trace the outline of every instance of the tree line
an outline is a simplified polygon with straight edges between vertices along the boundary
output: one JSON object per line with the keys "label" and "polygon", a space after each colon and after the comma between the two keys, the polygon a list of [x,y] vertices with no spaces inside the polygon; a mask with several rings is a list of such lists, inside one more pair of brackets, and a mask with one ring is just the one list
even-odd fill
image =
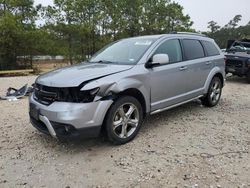
{"label": "tree line", "polygon": [[205,34],[212,38],[216,39],[215,40],[221,48],[226,48],[227,46],[227,41],[230,40],[250,39],[250,21],[245,25],[243,26],[239,26],[239,22],[241,21],[242,17],[242,15],[236,15],[233,19],[229,21],[226,25],[222,27],[218,25],[219,24],[215,21],[212,21],[208,22],[208,28],[210,31],[203,33]]}
{"label": "tree line", "polygon": [[[15,69],[21,65],[17,63],[19,58],[25,59],[25,66],[32,66],[32,57],[39,55],[49,55],[54,56],[59,55],[63,55],[71,64],[82,61],[107,44],[111,42],[122,38],[143,35],[168,33],[171,31],[195,31],[192,27],[193,23],[189,15],[183,14],[183,7],[174,1],[168,0],[65,0],[54,0],[54,5],[44,6],[40,5],[34,6],[33,0],[0,0],[0,70],[11,69]],[[226,39],[248,37],[250,25],[237,27],[242,16],[238,15],[225,26],[221,27],[214,21],[209,22],[210,31],[205,33],[216,40],[221,47],[225,47]]]}
{"label": "tree line", "polygon": [[21,56],[27,58],[28,63],[32,61],[32,57],[36,55],[64,55],[71,63],[82,61],[108,43],[123,38],[141,35],[167,33],[174,30],[181,31],[192,31],[191,27],[193,23],[188,15],[184,15],[182,6],[170,0],[107,0],[103,1],[99,0],[54,0],[53,6],[41,6],[43,5],[34,6],[33,0],[0,0],[0,70],[17,68],[17,58]]}

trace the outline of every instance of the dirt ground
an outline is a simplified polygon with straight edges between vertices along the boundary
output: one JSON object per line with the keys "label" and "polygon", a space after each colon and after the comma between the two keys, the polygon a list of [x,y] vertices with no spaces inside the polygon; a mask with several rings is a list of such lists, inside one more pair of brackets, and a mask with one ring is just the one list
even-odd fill
{"label": "dirt ground", "polygon": [[[250,87],[245,78],[229,78],[223,92],[222,98],[218,106],[211,108],[204,107],[197,101],[182,106],[147,118],[138,136],[130,143],[120,146],[114,146],[103,138],[94,139],[77,142],[61,143],[51,137],[41,134],[30,125],[28,114],[28,98],[11,102],[0,100],[0,187],[75,187],[178,187],[207,187],[211,188],[222,187],[250,187]],[[0,95],[1,97],[9,86],[19,87],[26,83],[33,84],[35,77],[23,77],[0,78]]]}

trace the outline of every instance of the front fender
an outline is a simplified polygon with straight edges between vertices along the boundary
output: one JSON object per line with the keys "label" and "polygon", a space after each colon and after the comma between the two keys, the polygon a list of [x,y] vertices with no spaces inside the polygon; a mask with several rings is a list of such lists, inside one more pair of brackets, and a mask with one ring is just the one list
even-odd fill
{"label": "front fender", "polygon": [[100,89],[98,93],[98,95],[103,96],[105,96],[106,90],[114,84],[115,84],[115,82],[110,80],[104,80],[106,81],[100,80],[94,80],[96,81],[92,81],[83,86],[83,88],[81,88],[81,91],[89,90],[99,87]]}
{"label": "front fender", "polygon": [[127,79],[123,79],[117,82],[116,82],[109,87],[107,91],[108,92],[113,91],[111,92],[118,93],[119,93],[128,89],[135,88],[141,90],[139,89],[143,88],[143,84],[138,80],[131,78],[125,78]]}
{"label": "front fender", "polygon": [[117,80],[106,79],[96,80],[91,82],[85,85],[81,90],[89,90],[99,87],[100,89],[95,100],[98,100],[104,97],[108,96],[112,94],[117,94],[122,92],[128,89],[137,89],[144,97],[146,104],[146,112],[149,112],[150,110],[150,97],[149,95],[150,91],[147,91],[146,87],[144,86],[143,82],[138,79],[130,78],[123,78],[125,79]]}
{"label": "front fender", "polygon": [[143,83],[138,79],[131,78],[121,79],[120,81],[113,84],[107,89],[106,94],[111,92],[114,93],[119,93],[129,89],[136,89],[141,93],[144,98],[146,105],[146,111],[147,113],[150,112],[150,90],[147,90],[147,89]]}

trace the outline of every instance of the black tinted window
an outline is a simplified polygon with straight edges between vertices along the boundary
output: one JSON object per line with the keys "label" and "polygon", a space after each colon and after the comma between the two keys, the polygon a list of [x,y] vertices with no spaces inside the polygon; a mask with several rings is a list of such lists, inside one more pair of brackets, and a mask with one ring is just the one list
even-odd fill
{"label": "black tinted window", "polygon": [[168,40],[161,44],[155,52],[154,54],[167,54],[169,57],[170,63],[178,62],[182,60],[182,53],[180,44],[179,40],[175,39],[173,40]]}
{"label": "black tinted window", "polygon": [[184,39],[183,41],[183,45],[185,53],[185,56],[187,60],[190,60],[204,57],[205,56],[203,48],[200,42],[197,40]]}
{"label": "black tinted window", "polygon": [[204,41],[202,41],[202,43],[204,47],[206,50],[208,56],[210,56],[219,55],[220,53],[218,49],[216,47],[212,42]]}

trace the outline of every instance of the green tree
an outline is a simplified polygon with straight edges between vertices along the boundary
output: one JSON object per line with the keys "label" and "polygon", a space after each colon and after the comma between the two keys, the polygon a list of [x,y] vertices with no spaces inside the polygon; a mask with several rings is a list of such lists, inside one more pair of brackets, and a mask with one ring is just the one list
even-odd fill
{"label": "green tree", "polygon": [[177,3],[173,2],[169,0],[147,0],[143,1],[143,18],[142,16],[143,33],[148,34],[155,34],[168,33],[171,31],[191,31],[191,27],[193,23],[190,18],[189,15],[184,15],[183,12],[183,7]]}
{"label": "green tree", "polygon": [[207,29],[208,27],[211,31],[211,33],[215,33],[217,31],[221,28],[217,23],[218,22],[213,21],[209,21],[211,22],[208,22],[208,26]]}
{"label": "green tree", "polygon": [[[156,34],[167,33],[171,31],[192,31],[191,27],[193,23],[188,15],[184,15],[182,6],[170,0],[107,0],[103,1],[97,0],[54,0],[54,5],[43,7],[40,5],[34,8],[32,0],[0,0],[0,61],[4,62],[15,67],[16,57],[21,56],[28,56],[31,61],[33,55],[63,55],[68,58],[71,64],[85,59],[108,43],[122,38],[148,34]],[[38,26],[35,21],[43,19],[44,24]]]}
{"label": "green tree", "polygon": [[11,69],[17,67],[16,60],[17,56],[20,56],[28,54],[32,54],[32,48],[30,36],[29,37],[29,32],[35,28],[35,24],[36,10],[33,6],[33,0],[0,0],[0,16],[1,14],[0,21],[0,63],[1,69]]}
{"label": "green tree", "polygon": [[229,28],[236,28],[237,27],[239,22],[241,21],[242,17],[242,15],[236,15],[233,19],[229,21],[229,23],[224,27]]}
{"label": "green tree", "polygon": [[76,20],[75,21],[76,13],[74,8],[76,0],[54,0],[54,6],[50,6],[42,8],[44,12],[45,10],[44,17],[46,21],[46,27],[48,31],[54,35],[56,35],[60,42],[58,43],[63,43],[65,47],[64,49],[68,49],[66,51],[62,50],[66,53],[62,54],[69,58],[70,63],[73,64],[73,58],[74,54],[73,45],[73,38],[75,34],[74,29],[75,31],[74,23]]}
{"label": "green tree", "polygon": [[[213,38],[214,38],[221,48],[226,48],[227,46],[227,41],[232,39],[235,40],[240,40],[246,38],[250,39],[250,27],[249,22],[247,25],[238,27],[238,25],[242,17],[241,15],[236,15],[233,19],[229,21],[229,23],[224,26],[219,28],[219,27],[216,22],[212,21],[207,24],[209,24],[208,26],[211,30],[211,31],[204,33]],[[211,29],[212,26],[215,29]]]}

